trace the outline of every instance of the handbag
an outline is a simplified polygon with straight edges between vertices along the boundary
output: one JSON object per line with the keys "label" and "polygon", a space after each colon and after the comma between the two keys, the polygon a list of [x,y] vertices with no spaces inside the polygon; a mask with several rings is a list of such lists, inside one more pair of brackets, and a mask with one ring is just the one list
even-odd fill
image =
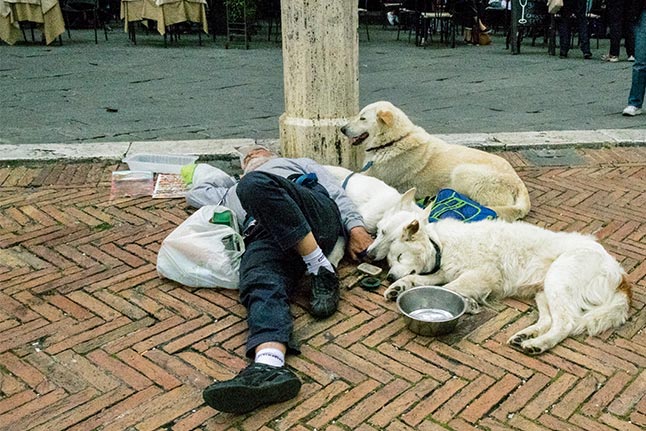
{"label": "handbag", "polygon": [[483,32],[475,29],[474,28],[471,32],[471,39],[473,44],[476,44],[484,46],[489,45],[493,42],[489,34]]}
{"label": "handbag", "polygon": [[157,256],[157,271],[161,276],[191,287],[213,288],[218,287],[233,289],[238,289],[240,260],[245,248],[243,239],[240,234],[237,220],[234,212],[222,205],[210,205],[202,207],[184,221],[163,240]]}
{"label": "handbag", "polygon": [[563,0],[547,0],[548,12],[550,14],[554,14],[558,13],[563,6]]}

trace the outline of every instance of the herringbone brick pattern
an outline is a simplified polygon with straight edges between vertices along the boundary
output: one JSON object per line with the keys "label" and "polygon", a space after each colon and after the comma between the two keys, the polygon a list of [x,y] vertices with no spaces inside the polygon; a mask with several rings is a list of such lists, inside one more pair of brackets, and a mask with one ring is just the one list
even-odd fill
{"label": "herringbone brick pattern", "polygon": [[330,319],[315,322],[298,304],[293,307],[297,337],[302,343],[303,354],[288,360],[305,383],[297,399],[243,416],[221,414],[203,405],[200,391],[214,379],[228,379],[244,366],[245,312],[234,291],[187,288],[159,278],[155,271],[156,253],[164,237],[188,215],[182,200],[109,199],[109,174],[119,166],[108,162],[9,165],[0,170],[0,429],[5,430],[264,430],[579,430],[642,430],[646,425],[646,218],[646,147],[578,150],[586,164],[570,167],[533,167],[517,152],[502,153],[517,169],[529,187],[534,206],[527,221],[557,230],[576,230],[596,234],[611,253],[620,260],[636,286],[630,320],[622,327],[597,337],[577,336],[538,357],[528,357],[506,346],[507,337],[536,318],[534,302],[508,299],[465,319],[453,334],[439,338],[417,337],[405,328],[392,303],[384,303],[381,289],[373,294],[354,286],[359,276],[353,265],[345,263],[340,270],[345,286],[339,311]]}

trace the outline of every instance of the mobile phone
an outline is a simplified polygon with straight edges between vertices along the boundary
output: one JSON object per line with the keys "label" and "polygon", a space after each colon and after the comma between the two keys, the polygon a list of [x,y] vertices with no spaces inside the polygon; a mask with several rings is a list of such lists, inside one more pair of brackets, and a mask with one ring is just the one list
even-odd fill
{"label": "mobile phone", "polygon": [[371,264],[365,262],[358,265],[357,269],[362,272],[373,276],[379,275],[382,271],[382,269],[381,268]]}

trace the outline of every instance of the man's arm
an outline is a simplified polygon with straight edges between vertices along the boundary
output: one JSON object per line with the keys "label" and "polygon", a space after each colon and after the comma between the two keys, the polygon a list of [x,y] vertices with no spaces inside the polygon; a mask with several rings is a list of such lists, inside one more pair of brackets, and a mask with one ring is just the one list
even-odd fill
{"label": "man's arm", "polygon": [[364,222],[354,203],[347,195],[344,189],[337,184],[337,181],[323,166],[313,161],[307,167],[307,172],[312,172],[317,175],[319,183],[324,186],[337,205],[341,214],[342,221],[348,235],[348,240],[347,249],[350,255],[353,260],[361,260],[365,255],[366,250],[373,241],[372,236],[366,231]]}
{"label": "man's arm", "polygon": [[362,217],[354,203],[347,195],[344,189],[338,185],[336,178],[331,175],[323,166],[310,159],[303,159],[309,161],[305,168],[305,172],[317,174],[319,184],[323,185],[337,205],[341,214],[342,222],[348,234],[354,227],[364,227],[365,225]]}

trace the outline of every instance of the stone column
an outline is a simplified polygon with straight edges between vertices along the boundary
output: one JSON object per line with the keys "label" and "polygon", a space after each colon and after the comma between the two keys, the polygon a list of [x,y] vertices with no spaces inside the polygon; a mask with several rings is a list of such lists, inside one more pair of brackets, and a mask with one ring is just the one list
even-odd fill
{"label": "stone column", "polygon": [[281,0],[285,111],[280,118],[280,138],[282,155],[286,157],[310,157],[322,163],[342,165],[354,170],[359,167],[358,150],[352,146],[338,128],[358,112],[358,19],[357,2],[348,0]]}

